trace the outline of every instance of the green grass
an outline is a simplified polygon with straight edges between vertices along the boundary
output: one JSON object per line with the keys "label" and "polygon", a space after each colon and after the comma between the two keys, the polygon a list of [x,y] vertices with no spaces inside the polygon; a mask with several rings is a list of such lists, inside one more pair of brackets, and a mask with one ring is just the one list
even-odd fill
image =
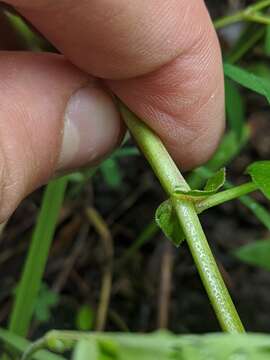
{"label": "green grass", "polygon": [[30,246],[20,281],[16,293],[15,299],[11,313],[11,316],[9,326],[9,330],[15,334],[22,336],[26,336],[29,329],[29,326],[32,318],[36,300],[42,281],[42,279],[47,261],[51,244],[53,239],[60,211],[62,206],[67,183],[67,177],[52,181],[48,186],[45,191],[39,215],[33,233]]}

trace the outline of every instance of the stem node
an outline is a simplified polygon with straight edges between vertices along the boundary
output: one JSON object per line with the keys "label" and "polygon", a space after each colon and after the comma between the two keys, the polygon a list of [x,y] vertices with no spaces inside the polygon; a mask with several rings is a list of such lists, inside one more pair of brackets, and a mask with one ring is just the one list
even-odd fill
{"label": "stem node", "polygon": [[244,328],[221,276],[215,261],[202,228],[193,202],[187,199],[179,200],[173,196],[176,187],[181,187],[187,191],[191,190],[158,136],[132,113],[121,103],[119,103],[120,111],[129,129],[154,171],[166,193],[171,197],[179,221],[185,234],[188,244],[203,283],[218,319],[223,330],[232,333],[240,333],[244,332]]}

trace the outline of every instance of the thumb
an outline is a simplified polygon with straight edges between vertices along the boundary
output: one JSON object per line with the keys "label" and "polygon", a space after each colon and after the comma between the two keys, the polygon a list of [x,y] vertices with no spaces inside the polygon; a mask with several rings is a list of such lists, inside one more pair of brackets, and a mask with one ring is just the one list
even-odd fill
{"label": "thumb", "polygon": [[1,97],[0,120],[0,223],[7,219],[19,203],[25,196],[57,173],[59,173],[89,164],[96,164],[120,142],[122,133],[121,124],[118,113],[111,98],[96,80],[84,74],[68,63],[60,55],[2,52],[0,58],[0,91]]}

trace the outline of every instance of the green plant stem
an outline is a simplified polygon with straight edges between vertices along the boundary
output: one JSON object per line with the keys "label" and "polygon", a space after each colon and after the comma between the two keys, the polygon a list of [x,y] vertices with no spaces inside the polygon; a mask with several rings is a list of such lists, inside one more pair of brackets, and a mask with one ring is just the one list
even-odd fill
{"label": "green plant stem", "polygon": [[244,20],[243,18],[243,14],[244,13],[241,12],[231,15],[220,18],[214,21],[214,25],[216,29],[219,29],[227,26]]}
{"label": "green plant stem", "polygon": [[[247,195],[245,195],[239,198],[240,202],[244,204],[258,219],[269,231],[270,229],[270,215],[268,210],[266,209],[252,198]],[[213,176],[216,169],[210,169],[206,167],[200,167],[195,170],[194,173],[202,179],[208,180],[207,179],[212,176]],[[233,184],[227,181],[226,181],[224,185],[225,189],[231,189],[235,186]],[[198,179],[198,177],[195,178]],[[198,185],[198,180],[197,183]]]}
{"label": "green plant stem", "polygon": [[4,13],[10,23],[17,31],[16,35],[18,38],[25,46],[28,50],[35,51],[41,51],[42,47],[44,47],[45,42],[42,38],[41,36],[37,35],[37,33],[34,33],[27,23],[21,17],[6,9],[4,9],[3,13]]}
{"label": "green plant stem", "polygon": [[252,14],[247,14],[244,16],[244,20],[254,22],[265,25],[269,25],[270,23],[270,18],[269,16],[265,16],[259,13],[256,13]]}
{"label": "green plant stem", "polygon": [[52,241],[63,200],[67,182],[67,177],[52,181],[46,188],[41,208],[31,241],[30,247],[24,267],[22,275],[16,294],[9,325],[9,330],[18,335],[22,336],[26,336],[32,316],[38,292],[41,284],[42,278],[47,260],[50,247]]}
{"label": "green plant stem", "polygon": [[232,24],[243,21],[249,21],[265,25],[269,25],[270,23],[270,17],[262,15],[263,14],[243,11],[243,12],[228,16],[225,17],[214,21],[214,25],[216,29],[219,29]]}
{"label": "green plant stem", "polygon": [[233,64],[240,60],[259,40],[263,37],[266,31],[264,26],[260,26],[259,28],[249,33],[245,40],[239,44],[237,41],[232,50],[229,54],[225,56],[225,61],[230,63]]}
{"label": "green plant stem", "polygon": [[5,223],[0,224],[0,237],[1,237],[4,231],[5,227],[7,223],[8,222],[3,222]]}
{"label": "green plant stem", "polygon": [[127,125],[142,151],[152,167],[160,182],[167,194],[171,197],[178,217],[186,237],[190,249],[201,278],[209,297],[222,329],[225,331],[234,333],[239,332],[244,332],[243,326],[224,283],[208,244],[204,233],[197,215],[195,207],[191,201],[175,199],[172,195],[176,186],[186,190],[190,189],[188,185],[173,161],[160,139],[142,122],[123,105],[120,103],[120,110]]}
{"label": "green plant stem", "polygon": [[214,21],[214,25],[216,29],[219,29],[237,22],[246,21],[250,21],[259,23],[264,24],[269,24],[270,22],[270,18],[266,16],[259,13],[257,12],[269,6],[270,6],[270,2],[269,0],[265,0],[250,6],[243,10],[231,15],[223,17]]}
{"label": "green plant stem", "polygon": [[[268,210],[248,195],[244,195],[246,196],[243,196],[239,199],[258,219],[270,232],[270,214]],[[232,186],[232,184],[228,183],[227,186]]]}
{"label": "green plant stem", "polygon": [[[176,335],[171,333],[157,332],[148,334],[120,333],[112,333],[108,332],[104,333],[70,332],[55,331],[45,335],[45,344],[53,351],[58,351],[54,347],[50,346],[50,342],[62,342],[68,351],[81,342],[96,343],[100,351],[97,356],[96,351],[88,350],[88,356],[82,358],[87,360],[102,359],[134,359],[138,358],[145,359],[200,359],[215,360],[223,358],[232,360],[241,359],[265,360],[269,358],[269,335],[265,334],[225,334],[219,333],[215,334],[195,335]],[[35,355],[35,360],[41,359],[40,353]]]}
{"label": "green plant stem", "polygon": [[246,11],[250,10],[248,11],[254,12],[259,11],[269,6],[270,6],[270,0],[264,0],[262,1],[257,2],[254,4],[249,6],[246,10]]}
{"label": "green plant stem", "polygon": [[120,110],[131,133],[135,138],[137,143],[153,169],[167,195],[171,196],[174,192],[175,187],[179,187],[185,191],[190,189],[188,185],[183,177],[161,141],[152,131],[122,104],[120,104]]}
{"label": "green plant stem", "polygon": [[258,188],[254,183],[250,182],[224,191],[222,191],[208,197],[207,198],[196,203],[196,209],[198,213],[200,213],[212,207],[219,205],[223,203],[240,197],[244,195],[246,195],[252,192],[257,190]]}
{"label": "green plant stem", "polygon": [[180,222],[186,237],[187,242],[203,283],[220,324],[223,331],[234,333],[239,333],[244,332],[244,328],[233,304],[232,300],[224,283],[204,233],[193,205],[188,201],[181,201],[174,199],[175,204],[174,205]]}
{"label": "green plant stem", "polygon": [[42,339],[38,340],[28,347],[28,349],[24,352],[22,357],[21,360],[31,360],[34,354],[40,350],[46,348],[46,343],[44,339],[45,338],[40,338]]}

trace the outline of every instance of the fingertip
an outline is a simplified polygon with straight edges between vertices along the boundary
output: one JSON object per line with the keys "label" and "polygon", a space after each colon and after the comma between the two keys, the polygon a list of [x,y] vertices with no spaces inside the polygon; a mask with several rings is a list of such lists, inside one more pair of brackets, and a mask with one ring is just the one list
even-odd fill
{"label": "fingertip", "polygon": [[[206,162],[214,152],[218,145],[225,126],[224,95],[224,81],[221,52],[218,39],[206,9],[202,17],[196,19],[201,25],[199,33],[193,34],[193,41],[190,41],[189,48],[175,59],[158,70],[143,76],[128,80],[110,81],[109,85],[116,94],[141,118],[160,136],[174,159],[182,169],[190,169]],[[188,27],[184,31],[189,32]]]}

